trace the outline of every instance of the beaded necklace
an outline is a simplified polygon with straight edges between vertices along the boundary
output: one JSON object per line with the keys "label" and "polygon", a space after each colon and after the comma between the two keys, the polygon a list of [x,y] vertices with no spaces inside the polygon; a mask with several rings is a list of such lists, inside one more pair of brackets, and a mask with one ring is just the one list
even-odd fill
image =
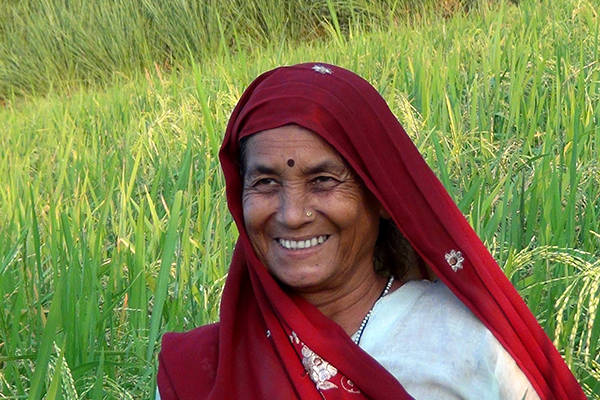
{"label": "beaded necklace", "polygon": [[359,345],[364,330],[368,322],[374,307],[377,302],[382,298],[388,294],[394,280],[394,275],[390,276],[386,285],[384,289],[373,305],[364,318],[358,330],[353,336],[353,340],[356,345]]}

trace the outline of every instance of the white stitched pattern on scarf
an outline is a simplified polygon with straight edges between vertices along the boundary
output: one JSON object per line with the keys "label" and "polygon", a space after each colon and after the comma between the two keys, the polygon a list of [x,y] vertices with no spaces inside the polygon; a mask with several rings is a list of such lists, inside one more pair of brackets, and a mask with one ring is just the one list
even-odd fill
{"label": "white stitched pattern on scarf", "polygon": [[326,400],[327,398],[323,391],[331,389],[343,390],[348,393],[355,394],[361,394],[360,390],[353,382],[338,371],[338,369],[311,350],[298,336],[294,331],[290,331],[289,340],[302,358],[301,362],[307,374],[314,383],[322,398]]}
{"label": "white stitched pattern on scarf", "polygon": [[448,253],[445,254],[445,258],[448,263],[451,267],[454,272],[457,272],[458,270],[463,268],[464,257],[463,257],[461,252],[453,249]]}
{"label": "white stitched pattern on scarf", "polygon": [[322,74],[332,74],[332,70],[329,68],[325,66],[318,64],[312,67],[313,70]]}
{"label": "white stitched pattern on scarf", "polygon": [[302,363],[305,369],[308,373],[311,379],[315,384],[317,389],[322,390],[337,388],[335,384],[328,380],[337,375],[337,369],[333,366],[321,358],[305,345],[303,344],[302,350],[301,350],[303,358]]}
{"label": "white stitched pattern on scarf", "polygon": [[345,377],[344,376],[341,380],[342,387],[348,392],[351,393],[359,394],[362,392],[356,388],[354,383],[350,380]]}
{"label": "white stitched pattern on scarf", "polygon": [[289,335],[290,342],[297,344],[300,344],[300,341],[297,335],[293,330],[290,336]]}

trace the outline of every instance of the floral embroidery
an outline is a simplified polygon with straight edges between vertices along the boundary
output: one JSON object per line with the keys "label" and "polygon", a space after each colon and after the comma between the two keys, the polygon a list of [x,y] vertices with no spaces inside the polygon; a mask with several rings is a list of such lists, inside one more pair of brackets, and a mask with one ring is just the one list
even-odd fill
{"label": "floral embroidery", "polygon": [[290,341],[294,344],[300,344],[300,341],[297,335],[293,330],[291,334],[289,337]]}
{"label": "floral embroidery", "polygon": [[315,384],[317,389],[322,390],[337,388],[337,386],[328,380],[337,375],[337,369],[317,355],[304,344],[301,351],[303,356],[302,363],[306,371],[308,372],[311,379]]}
{"label": "floral embroidery", "polygon": [[313,70],[322,74],[332,74],[332,70],[329,68],[322,65],[317,64],[312,67]]}
{"label": "floral embroidery", "polygon": [[355,387],[355,384],[350,380],[345,377],[344,376],[341,380],[341,384],[342,386],[347,392],[354,393],[358,394],[362,392]]}
{"label": "floral embroidery", "polygon": [[445,258],[448,263],[451,267],[454,272],[458,270],[463,268],[464,257],[463,257],[461,251],[451,250],[450,253],[445,253]]}
{"label": "floral embroidery", "polygon": [[301,362],[308,376],[312,380],[323,399],[327,399],[331,396],[335,399],[339,398],[340,394],[336,391],[330,391],[325,394],[324,390],[335,389],[342,390],[347,393],[360,395],[362,393],[357,386],[335,367],[311,350],[307,345],[303,343],[295,332],[290,330],[289,338],[291,343],[301,359]]}

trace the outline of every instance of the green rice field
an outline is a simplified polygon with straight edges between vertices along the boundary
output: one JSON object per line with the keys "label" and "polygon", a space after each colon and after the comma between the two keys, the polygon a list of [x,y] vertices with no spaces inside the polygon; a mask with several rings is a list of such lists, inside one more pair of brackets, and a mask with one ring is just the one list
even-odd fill
{"label": "green rice field", "polygon": [[427,160],[526,301],[592,400],[600,397],[600,0],[523,0],[518,3],[505,2],[320,0],[178,1],[0,0],[0,37],[0,399],[144,399],[153,398],[160,338],[165,331],[186,330],[218,319],[220,297],[237,233],[227,210],[217,155],[228,117],[244,88],[261,72],[282,65],[315,60],[341,65],[366,78],[382,93]]}

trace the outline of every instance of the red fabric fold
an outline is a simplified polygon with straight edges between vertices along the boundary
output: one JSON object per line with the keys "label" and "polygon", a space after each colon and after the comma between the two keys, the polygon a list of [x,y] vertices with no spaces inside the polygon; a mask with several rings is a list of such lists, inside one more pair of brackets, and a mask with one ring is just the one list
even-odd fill
{"label": "red fabric fold", "polygon": [[[488,328],[515,359],[542,399],[585,399],[583,392],[562,358],[523,301],[424,160],[383,99],[370,84],[350,71],[332,65],[310,63],[276,69],[259,76],[243,94],[230,119],[220,154],[220,158],[226,180],[228,204],[240,233],[223,294],[220,323],[180,334],[166,334],[163,339],[158,380],[162,399],[238,399],[285,398],[322,399],[302,365],[302,360],[289,337],[293,331],[303,343],[338,370],[341,376],[360,389],[360,394],[342,393],[349,398],[392,399],[411,399],[398,381],[373,359],[352,342],[343,329],[301,298],[285,292],[270,275],[255,255],[245,232],[242,211],[242,182],[239,171],[239,140],[248,135],[289,124],[296,124],[315,132],[334,147],[345,159],[387,210],[404,235],[433,271]],[[455,271],[445,258],[451,250],[460,251],[464,258],[461,268]]]}

